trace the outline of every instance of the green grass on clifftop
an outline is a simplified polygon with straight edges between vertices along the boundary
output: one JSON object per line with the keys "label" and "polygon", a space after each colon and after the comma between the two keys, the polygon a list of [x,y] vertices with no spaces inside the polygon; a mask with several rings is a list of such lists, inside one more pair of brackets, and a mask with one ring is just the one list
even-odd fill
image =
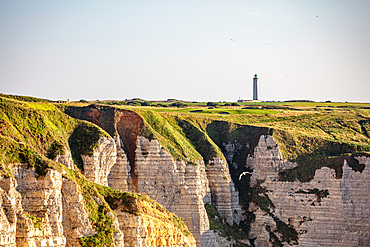
{"label": "green grass on clifftop", "polygon": [[203,159],[206,164],[214,157],[219,157],[224,159],[222,152],[212,140],[198,124],[194,119],[184,117],[180,114],[172,113],[174,114],[154,112],[149,110],[135,110],[144,120],[147,130],[147,136],[150,132],[174,158],[178,160],[183,160],[194,161]]}
{"label": "green grass on clifftop", "polygon": [[[72,144],[71,144],[72,153],[80,154],[91,155],[93,149],[97,144],[98,139],[102,136],[108,135],[98,127],[88,122],[77,120],[68,116],[55,107],[53,104],[44,102],[27,102],[19,101],[9,98],[0,98],[0,142],[1,146],[0,153],[0,162],[4,164],[15,163],[27,163],[31,166],[36,168],[36,172],[40,175],[45,175],[46,169],[51,165],[51,159],[55,158],[58,154],[64,154],[65,148],[69,149],[72,134]],[[79,142],[84,141],[77,145],[72,145],[75,139]],[[94,133],[91,135],[85,135],[87,132],[82,130],[88,130],[88,133]],[[77,134],[82,131],[82,134]],[[78,136],[74,139],[73,136]]]}

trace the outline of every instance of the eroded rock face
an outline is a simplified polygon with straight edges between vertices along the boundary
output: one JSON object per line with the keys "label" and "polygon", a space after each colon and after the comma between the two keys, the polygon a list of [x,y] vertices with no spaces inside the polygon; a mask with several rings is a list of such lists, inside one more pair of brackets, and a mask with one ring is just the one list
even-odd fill
{"label": "eroded rock face", "polygon": [[190,234],[186,235],[169,222],[167,218],[163,219],[158,211],[153,216],[149,206],[142,206],[146,212],[142,215],[136,215],[124,212],[119,207],[115,210],[120,226],[125,236],[124,243],[126,247],[134,247],[138,246],[147,247],[153,246],[174,247],[195,247],[195,240]]}
{"label": "eroded rock face", "polygon": [[[230,224],[240,222],[240,209],[238,195],[230,178],[226,162],[216,158],[213,162],[216,166],[208,169],[210,178],[212,178],[212,194],[208,185],[207,174],[203,160],[195,161],[196,165],[183,161],[175,161],[168,152],[163,149],[157,140],[150,141],[140,135],[144,124],[143,119],[136,112],[103,107],[90,106],[82,109],[81,114],[70,112],[74,116],[97,124],[112,135],[118,134],[115,140],[116,144],[117,156],[115,164],[105,172],[107,176],[108,183],[102,182],[105,178],[95,173],[103,166],[98,164],[100,160],[86,157],[84,163],[85,175],[91,181],[106,185],[119,190],[146,194],[163,205],[168,210],[185,219],[186,224],[196,239],[198,246],[209,232],[209,223],[204,204],[210,203],[215,205]],[[94,152],[94,157],[99,157]]]}
{"label": "eroded rock face", "polygon": [[[369,246],[370,240],[370,206],[368,202],[370,197],[370,158],[362,157],[358,159],[361,164],[365,164],[365,169],[361,172],[356,172],[344,162],[342,178],[337,179],[334,170],[326,167],[317,170],[314,177],[310,182],[304,183],[298,181],[292,182],[286,182],[278,181],[278,172],[296,166],[282,158],[276,143],[271,136],[261,136],[260,141],[255,150],[254,157],[247,160],[247,165],[254,169],[250,184],[256,184],[257,180],[265,180],[261,185],[268,190],[267,195],[275,207],[273,211],[276,217],[287,225],[293,227],[298,234],[298,246]],[[257,216],[251,226],[250,237],[255,238],[255,246],[271,246],[269,228],[273,233],[277,228],[277,221],[251,202],[250,209]]]}
{"label": "eroded rock face", "polygon": [[[26,247],[47,246],[59,247],[70,246],[81,246],[79,238],[88,237],[97,234],[91,223],[83,201],[83,197],[79,190],[78,185],[72,181],[62,177],[61,173],[53,169],[49,169],[44,177],[38,177],[33,168],[28,168],[28,164],[14,164],[10,167],[14,178],[0,176],[0,246],[22,246]],[[116,230],[114,237],[116,247],[124,247],[123,233],[119,230],[119,225],[117,220],[112,212],[108,212],[106,216],[114,218],[113,226]]]}
{"label": "eroded rock face", "polygon": [[94,151],[92,156],[84,155],[81,156],[83,161],[84,171],[84,175],[89,181],[103,185],[108,186],[108,182],[107,178],[111,168],[116,162],[117,156],[116,141],[112,138],[103,137],[99,140],[97,148],[96,147]]}
{"label": "eroded rock face", "polygon": [[201,235],[205,232],[209,230],[209,224],[206,211],[205,210],[203,200],[209,190],[205,169],[203,161],[198,161],[196,165],[188,163],[184,161],[175,161],[169,153],[161,146],[157,140],[150,141],[142,136],[137,139],[135,167],[134,173],[136,174],[138,181],[138,192],[146,194],[152,199],[158,202],[168,210],[183,218],[199,246],[201,241]]}
{"label": "eroded rock face", "polygon": [[63,178],[62,186],[63,204],[63,222],[64,234],[67,240],[67,246],[81,246],[79,238],[83,237],[87,237],[97,234],[96,230],[92,226],[89,217],[88,213],[85,208],[83,201],[83,197],[78,191],[78,185],[68,179]]}
{"label": "eroded rock face", "polygon": [[22,210],[20,202],[21,200],[20,194],[15,190],[16,185],[16,181],[10,177],[6,178],[2,177],[4,178],[0,178],[0,246],[5,246],[16,247],[16,236],[17,216]]}
{"label": "eroded rock face", "polygon": [[234,223],[239,224],[240,219],[241,211],[238,194],[235,190],[235,185],[231,179],[227,162],[216,156],[206,167],[206,172],[209,183],[211,194],[211,204],[215,207],[222,217],[224,217],[229,224],[233,225]]}
{"label": "eroded rock face", "polygon": [[123,142],[118,138],[120,137],[115,137],[117,154],[116,163],[111,167],[107,180],[108,178],[108,186],[112,188],[121,190],[122,191],[128,191],[128,187],[131,181],[130,172],[130,168],[128,160],[126,155],[123,149]]}
{"label": "eroded rock face", "polygon": [[74,163],[72,159],[72,156],[70,150],[68,150],[65,146],[64,149],[64,153],[63,155],[59,155],[53,160],[62,164],[68,168],[74,170],[75,170]]}
{"label": "eroded rock face", "polygon": [[[49,170],[43,178],[37,179],[36,174],[34,169],[28,169],[26,165],[19,164],[12,167],[12,172],[18,184],[17,191],[21,194],[22,198],[21,204],[23,211],[18,211],[17,218],[16,240],[17,246],[65,246],[66,242],[66,238],[63,234],[62,217],[63,212],[62,205],[62,196],[61,192],[62,182],[62,175],[55,170]],[[30,218],[31,217],[37,217],[40,222],[38,225],[34,224]]]}

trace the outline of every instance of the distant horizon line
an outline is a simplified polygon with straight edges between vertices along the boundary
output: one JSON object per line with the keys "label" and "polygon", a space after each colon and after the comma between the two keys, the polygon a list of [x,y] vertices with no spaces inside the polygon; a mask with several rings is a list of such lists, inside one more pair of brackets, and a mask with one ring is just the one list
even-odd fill
{"label": "distant horizon line", "polygon": [[141,100],[153,102],[162,102],[179,101],[189,103],[203,103],[212,102],[225,103],[243,101],[238,103],[245,103],[249,102],[254,103],[261,102],[265,103],[272,102],[300,102],[333,103],[370,103],[370,101],[343,101],[321,100],[315,100],[299,99],[277,100],[260,100],[244,99],[240,98],[234,101],[220,100],[186,100],[173,98],[163,99],[146,99],[137,97],[121,99],[97,99],[91,100],[83,98],[79,99],[50,99],[31,95],[27,95],[7,93],[1,93],[0,91],[0,96],[5,95],[14,96],[18,96],[31,97],[54,102],[58,101],[62,101],[77,102],[83,100],[90,101],[88,102],[93,102],[120,101]]}

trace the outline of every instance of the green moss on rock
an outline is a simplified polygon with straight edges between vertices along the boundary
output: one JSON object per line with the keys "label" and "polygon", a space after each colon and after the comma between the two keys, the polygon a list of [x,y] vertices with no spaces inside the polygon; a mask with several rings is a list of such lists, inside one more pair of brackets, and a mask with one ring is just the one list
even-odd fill
{"label": "green moss on rock", "polygon": [[235,244],[233,245],[236,247],[248,246],[250,245],[243,243],[248,240],[248,238],[239,226],[235,225],[232,226],[228,224],[224,218],[218,213],[217,209],[210,204],[207,203],[205,206],[207,213],[210,225],[210,229],[215,231],[221,236],[225,238],[229,241],[234,240]]}

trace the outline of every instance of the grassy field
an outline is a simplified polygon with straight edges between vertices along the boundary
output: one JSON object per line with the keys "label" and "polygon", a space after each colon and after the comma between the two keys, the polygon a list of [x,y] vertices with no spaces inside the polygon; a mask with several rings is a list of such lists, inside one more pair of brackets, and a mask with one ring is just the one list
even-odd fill
{"label": "grassy field", "polygon": [[230,115],[251,114],[272,114],[279,113],[279,111],[270,110],[266,109],[253,109],[231,108],[210,108],[212,109],[206,108],[153,108],[152,111],[159,112],[175,112],[179,113],[200,114],[217,114]]}

